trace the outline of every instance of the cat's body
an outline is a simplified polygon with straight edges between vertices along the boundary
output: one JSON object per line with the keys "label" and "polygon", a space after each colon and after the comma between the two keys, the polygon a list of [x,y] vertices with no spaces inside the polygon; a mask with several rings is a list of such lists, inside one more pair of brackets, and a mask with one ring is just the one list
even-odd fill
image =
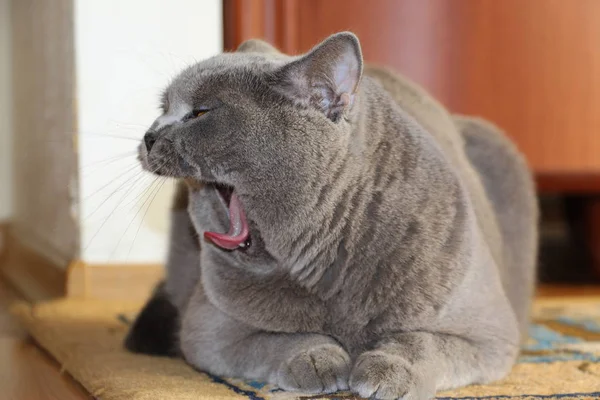
{"label": "cat's body", "polygon": [[[251,58],[236,60],[219,59],[216,65],[233,65],[226,79],[207,62],[184,72],[171,87],[171,108],[186,110],[185,88],[201,82],[209,89],[225,82],[238,92],[225,94],[240,108],[211,129],[230,129],[218,142],[194,144],[198,155],[191,157],[167,139],[161,161],[176,154],[181,158],[166,174],[184,178],[173,212],[172,240],[166,284],[159,294],[176,306],[154,314],[148,307],[133,327],[127,342],[130,349],[148,352],[173,352],[173,348],[155,348],[141,326],[176,316],[179,322],[173,336],[179,338],[179,349],[189,363],[214,374],[265,380],[287,389],[315,392],[328,392],[349,388],[363,396],[429,398],[441,389],[498,379],[506,374],[514,362],[526,323],[534,277],[537,213],[530,175],[521,157],[494,127],[476,119],[453,117],[415,85],[387,70],[367,66],[361,80],[362,62],[357,40],[349,34],[335,35],[304,58],[287,58],[263,43],[252,41],[241,47]],[[196,235],[227,230],[228,214],[213,182],[230,185],[243,205],[252,243],[251,247],[227,251],[205,241],[200,252]],[[154,145],[141,150],[149,170],[153,166],[149,154]],[[168,109],[166,117],[185,113]],[[183,137],[189,148],[192,135]]]}

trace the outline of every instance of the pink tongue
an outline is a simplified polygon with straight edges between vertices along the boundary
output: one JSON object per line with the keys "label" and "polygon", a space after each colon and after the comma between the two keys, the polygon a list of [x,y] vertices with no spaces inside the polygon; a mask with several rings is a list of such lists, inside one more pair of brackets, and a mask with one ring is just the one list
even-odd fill
{"label": "pink tongue", "polygon": [[205,232],[204,235],[205,238],[212,241],[215,245],[228,250],[233,250],[241,246],[244,247],[249,235],[249,230],[245,214],[237,196],[234,191],[231,195],[229,207],[229,214],[230,226],[229,231],[225,234],[213,232]]}

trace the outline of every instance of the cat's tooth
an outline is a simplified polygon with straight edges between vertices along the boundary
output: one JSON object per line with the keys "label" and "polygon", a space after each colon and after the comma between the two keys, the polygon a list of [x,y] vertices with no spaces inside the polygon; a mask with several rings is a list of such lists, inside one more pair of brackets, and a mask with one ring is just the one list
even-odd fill
{"label": "cat's tooth", "polygon": [[229,211],[230,221],[230,230],[228,234],[232,236],[239,236],[242,232],[243,226],[241,205],[235,193],[232,193],[230,201]]}

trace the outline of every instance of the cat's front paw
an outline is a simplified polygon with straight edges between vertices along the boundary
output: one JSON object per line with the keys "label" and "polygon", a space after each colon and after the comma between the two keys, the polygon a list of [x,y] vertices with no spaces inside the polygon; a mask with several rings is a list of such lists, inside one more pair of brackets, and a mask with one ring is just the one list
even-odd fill
{"label": "cat's front paw", "polygon": [[277,382],[278,386],[282,389],[310,393],[332,393],[340,390],[344,390],[348,389],[348,379],[351,363],[350,357],[344,349],[337,345],[327,344],[303,350],[293,356],[282,364],[278,371]]}
{"label": "cat's front paw", "polygon": [[359,356],[353,368],[350,378],[350,389],[361,397],[385,400],[389,399],[422,400],[433,398],[435,394],[435,388],[424,385],[418,378],[410,364],[401,357],[380,351],[369,351]]}

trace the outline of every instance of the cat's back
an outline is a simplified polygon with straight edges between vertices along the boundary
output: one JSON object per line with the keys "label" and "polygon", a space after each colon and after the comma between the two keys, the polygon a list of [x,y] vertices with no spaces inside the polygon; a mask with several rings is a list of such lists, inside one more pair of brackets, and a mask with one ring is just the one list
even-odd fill
{"label": "cat's back", "polygon": [[[478,223],[494,259],[502,268],[502,239],[496,216],[488,196],[481,182],[478,172],[467,156],[465,150],[465,139],[458,129],[451,114],[423,88],[395,71],[380,66],[366,66],[364,75],[378,82],[404,112],[408,114],[434,139],[445,158],[458,174],[471,200]],[[394,134],[393,131],[386,134]]]}
{"label": "cat's back", "polygon": [[421,87],[404,76],[396,72],[384,67],[371,65],[366,65],[364,72],[366,76],[375,80],[387,91],[398,105],[407,113],[412,117],[432,135],[445,152],[453,152],[463,147],[463,140],[460,134],[456,130],[452,117],[443,106]]}
{"label": "cat's back", "polygon": [[481,119],[453,116],[427,92],[415,83],[395,72],[385,68],[369,66],[364,70],[367,76],[379,82],[401,108],[418,122],[435,140],[450,163],[454,165],[469,193],[478,222],[493,257],[498,267],[505,290],[523,328],[526,324],[528,307],[532,292],[534,279],[537,233],[536,227],[537,217],[534,186],[525,160],[508,138],[494,126]]}

